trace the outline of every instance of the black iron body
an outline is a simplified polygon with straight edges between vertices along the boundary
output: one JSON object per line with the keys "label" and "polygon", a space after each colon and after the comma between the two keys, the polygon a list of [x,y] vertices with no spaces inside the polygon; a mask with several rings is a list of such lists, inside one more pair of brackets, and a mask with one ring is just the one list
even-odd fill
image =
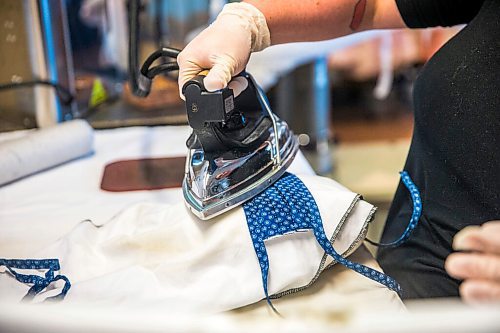
{"label": "black iron body", "polygon": [[[193,133],[187,142],[188,149],[201,146],[206,155],[214,153],[220,156],[225,152],[232,152],[237,158],[240,153],[245,153],[255,149],[265,141],[270,135],[269,128],[273,125],[257,97],[257,91],[251,80],[248,80],[249,85],[239,96],[235,98],[231,89],[227,88],[213,92],[208,92],[203,86],[203,75],[198,75],[184,85],[183,92],[186,99],[186,108],[189,124],[193,129]],[[243,72],[242,76],[247,77]]]}

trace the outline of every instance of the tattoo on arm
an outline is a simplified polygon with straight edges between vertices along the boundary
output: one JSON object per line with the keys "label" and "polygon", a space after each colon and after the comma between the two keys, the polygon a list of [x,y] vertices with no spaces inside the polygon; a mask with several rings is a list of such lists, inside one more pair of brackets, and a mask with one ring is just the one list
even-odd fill
{"label": "tattoo on arm", "polygon": [[366,9],[366,0],[358,0],[354,8],[354,10],[352,18],[350,25],[350,27],[352,31],[356,31],[360,26]]}

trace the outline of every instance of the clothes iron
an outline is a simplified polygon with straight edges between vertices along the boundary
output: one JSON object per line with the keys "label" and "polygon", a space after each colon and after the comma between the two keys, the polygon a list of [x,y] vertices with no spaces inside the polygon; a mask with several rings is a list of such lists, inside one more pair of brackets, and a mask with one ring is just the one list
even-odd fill
{"label": "clothes iron", "polygon": [[[195,215],[204,220],[209,219],[241,204],[263,191],[282,176],[298,151],[298,142],[286,123],[273,114],[264,93],[249,73],[244,72],[239,75],[248,80],[248,87],[235,98],[231,89],[227,88],[214,92],[208,92],[203,85],[204,75],[198,75],[183,86],[183,94],[186,99],[186,108],[189,124],[194,130],[186,143],[188,148],[183,185],[183,191],[186,204]],[[138,52],[134,42],[138,40],[138,3],[133,1],[133,14],[129,19],[135,21],[129,32],[129,61],[130,82],[134,95],[145,98],[150,92],[153,79],[158,75],[179,70],[176,60],[153,66],[154,62],[162,58],[177,58],[181,50],[168,47],[164,47],[150,54],[138,71]]]}
{"label": "clothes iron", "polygon": [[187,82],[183,87],[189,124],[193,131],[186,143],[188,148],[183,186],[183,191],[186,204],[195,215],[204,220],[209,219],[242,204],[270,186],[281,177],[294,158],[298,150],[298,142],[286,123],[272,113],[266,96],[250,74],[246,72],[239,74],[248,80],[248,86],[239,96],[234,97],[232,89],[227,88],[214,92],[207,92],[203,84],[204,75],[200,75]]}

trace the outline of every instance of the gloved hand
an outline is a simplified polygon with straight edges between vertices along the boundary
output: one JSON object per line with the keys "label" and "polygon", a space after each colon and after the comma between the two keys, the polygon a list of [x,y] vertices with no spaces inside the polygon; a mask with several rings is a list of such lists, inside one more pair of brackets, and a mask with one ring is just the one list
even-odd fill
{"label": "gloved hand", "polygon": [[460,294],[464,301],[471,303],[494,301],[500,301],[500,221],[491,221],[479,226],[470,226],[465,228],[455,235],[453,242],[453,249],[460,251],[471,251],[466,253],[453,253],[446,258],[445,267],[450,276],[464,280],[460,286]]}
{"label": "gloved hand", "polygon": [[[204,81],[205,88],[209,91],[219,90],[227,86],[233,76],[244,70],[251,52],[259,51],[270,45],[270,35],[264,15],[255,7],[247,3],[234,3],[226,5],[213,23],[190,42],[179,55],[177,59],[179,66],[179,90],[183,99],[182,90],[183,84],[207,68],[210,70]],[[231,84],[235,91],[235,95],[245,89],[246,80],[239,80]]]}

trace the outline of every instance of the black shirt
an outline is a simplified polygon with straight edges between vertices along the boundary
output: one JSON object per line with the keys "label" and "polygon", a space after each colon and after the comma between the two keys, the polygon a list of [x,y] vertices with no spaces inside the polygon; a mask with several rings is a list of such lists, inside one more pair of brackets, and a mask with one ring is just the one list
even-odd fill
{"label": "black shirt", "polygon": [[[459,282],[448,276],[444,269],[444,261],[452,250],[452,237],[465,226],[481,224],[490,220],[500,220],[500,0],[396,0],[402,17],[409,27],[447,26],[464,23],[466,27],[440,49],[425,65],[414,86],[414,103],[415,123],[411,146],[405,167],[422,193],[423,212],[417,227],[406,244],[394,249],[380,249],[378,255],[379,262],[385,271],[401,283],[406,298],[452,296],[458,295]],[[382,241],[389,242],[395,239],[403,232],[411,216],[412,204],[408,191],[400,183],[390,210]]]}

